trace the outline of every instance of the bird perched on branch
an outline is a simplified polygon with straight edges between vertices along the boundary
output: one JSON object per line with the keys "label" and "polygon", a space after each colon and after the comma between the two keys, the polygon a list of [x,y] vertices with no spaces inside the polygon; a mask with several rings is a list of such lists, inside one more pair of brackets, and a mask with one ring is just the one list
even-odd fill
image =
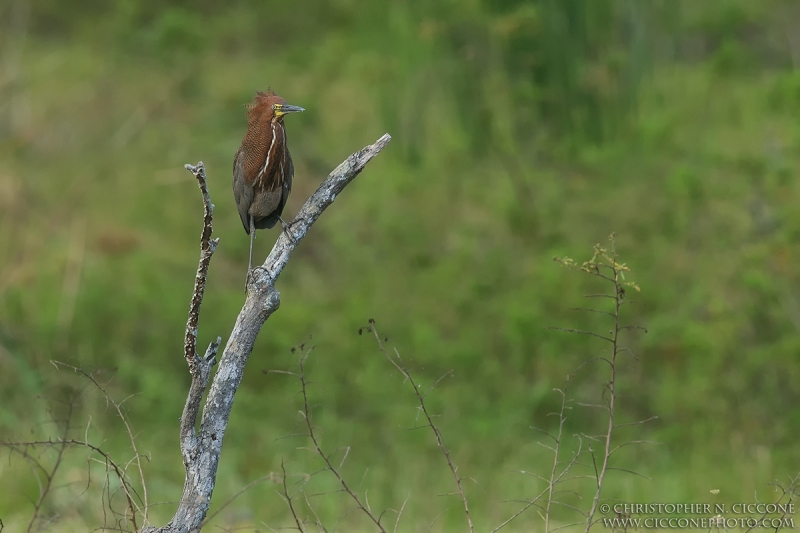
{"label": "bird perched on branch", "polygon": [[239,214],[246,233],[250,235],[250,246],[248,280],[252,269],[253,243],[256,229],[272,228],[279,220],[285,231],[289,226],[280,218],[291,190],[294,168],[288,148],[284,120],[286,114],[305,111],[302,107],[287,104],[285,100],[269,89],[266,93],[258,91],[253,101],[247,106],[248,128],[241,145],[235,156],[233,168],[233,191]]}

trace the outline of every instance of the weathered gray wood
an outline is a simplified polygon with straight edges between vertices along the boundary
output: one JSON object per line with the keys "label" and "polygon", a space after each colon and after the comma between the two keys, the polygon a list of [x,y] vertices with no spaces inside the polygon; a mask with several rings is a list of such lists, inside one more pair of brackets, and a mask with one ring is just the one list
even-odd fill
{"label": "weathered gray wood", "polygon": [[186,474],[183,494],[172,520],[164,527],[144,527],[143,533],[192,533],[200,531],[207,513],[214,487],[223,440],[236,391],[242,379],[246,363],[262,325],[280,306],[280,297],[274,284],[296,247],[325,209],[331,205],[336,197],[392,139],[386,134],[373,144],[351,155],[326,178],[317,190],[305,203],[288,229],[282,232],[264,264],[256,268],[249,286],[246,300],[222,355],[204,406],[199,429],[195,430],[199,406],[214,364],[219,340],[211,344],[202,359],[195,354],[197,322],[208,263],[216,245],[216,240],[210,240],[212,206],[205,187],[205,174],[201,163],[196,166],[186,165],[198,178],[206,207],[201,256],[186,334],[186,357],[193,379],[181,421],[181,448]]}

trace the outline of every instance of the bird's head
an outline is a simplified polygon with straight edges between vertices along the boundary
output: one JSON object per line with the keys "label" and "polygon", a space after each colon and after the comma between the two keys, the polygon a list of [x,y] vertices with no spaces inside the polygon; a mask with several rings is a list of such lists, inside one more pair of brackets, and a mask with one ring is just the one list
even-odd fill
{"label": "bird's head", "polygon": [[274,93],[270,88],[267,92],[258,91],[252,103],[248,105],[248,115],[253,118],[260,117],[264,117],[271,121],[282,121],[283,117],[287,114],[304,111],[304,108],[289,104],[282,98]]}

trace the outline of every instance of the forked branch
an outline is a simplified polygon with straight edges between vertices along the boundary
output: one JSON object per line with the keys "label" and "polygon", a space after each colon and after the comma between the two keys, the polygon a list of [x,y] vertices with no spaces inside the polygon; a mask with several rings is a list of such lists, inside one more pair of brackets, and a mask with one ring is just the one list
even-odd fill
{"label": "forked branch", "polygon": [[246,300],[226,345],[206,399],[198,429],[197,418],[203,395],[209,381],[219,345],[219,339],[211,344],[202,358],[196,354],[197,331],[200,307],[210,260],[218,241],[211,238],[213,207],[208,192],[203,164],[186,166],[196,177],[203,195],[204,209],[204,223],[201,241],[201,251],[186,331],[185,356],[193,379],[180,424],[181,449],[186,473],[183,494],[173,518],[166,526],[159,528],[150,527],[142,530],[147,533],[186,533],[199,531],[207,514],[215,482],[222,444],[236,391],[243,377],[244,369],[259,331],[265,322],[280,306],[280,298],[275,283],[292,253],[324,210],[332,204],[336,197],[390,141],[391,137],[387,133],[373,144],[351,155],[330,174],[302,207],[288,229],[281,234],[263,265],[255,270]]}

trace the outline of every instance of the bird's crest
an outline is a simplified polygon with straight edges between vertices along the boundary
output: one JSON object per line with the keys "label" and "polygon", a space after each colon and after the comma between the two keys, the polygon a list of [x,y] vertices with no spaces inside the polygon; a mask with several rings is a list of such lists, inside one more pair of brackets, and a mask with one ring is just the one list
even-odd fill
{"label": "bird's crest", "polygon": [[248,103],[244,105],[248,112],[250,111],[258,105],[267,101],[280,103],[284,100],[278,96],[272,89],[273,88],[269,87],[266,92],[258,90],[252,102]]}
{"label": "bird's crest", "polygon": [[271,96],[275,96],[275,92],[269,86],[266,92],[257,89],[256,95],[252,101],[243,105],[248,111],[252,110],[259,102],[260,99],[266,98]]}
{"label": "bird's crest", "polygon": [[263,97],[276,96],[276,95],[273,90],[269,86],[266,92],[262,91],[257,91],[257,96],[259,97]]}

